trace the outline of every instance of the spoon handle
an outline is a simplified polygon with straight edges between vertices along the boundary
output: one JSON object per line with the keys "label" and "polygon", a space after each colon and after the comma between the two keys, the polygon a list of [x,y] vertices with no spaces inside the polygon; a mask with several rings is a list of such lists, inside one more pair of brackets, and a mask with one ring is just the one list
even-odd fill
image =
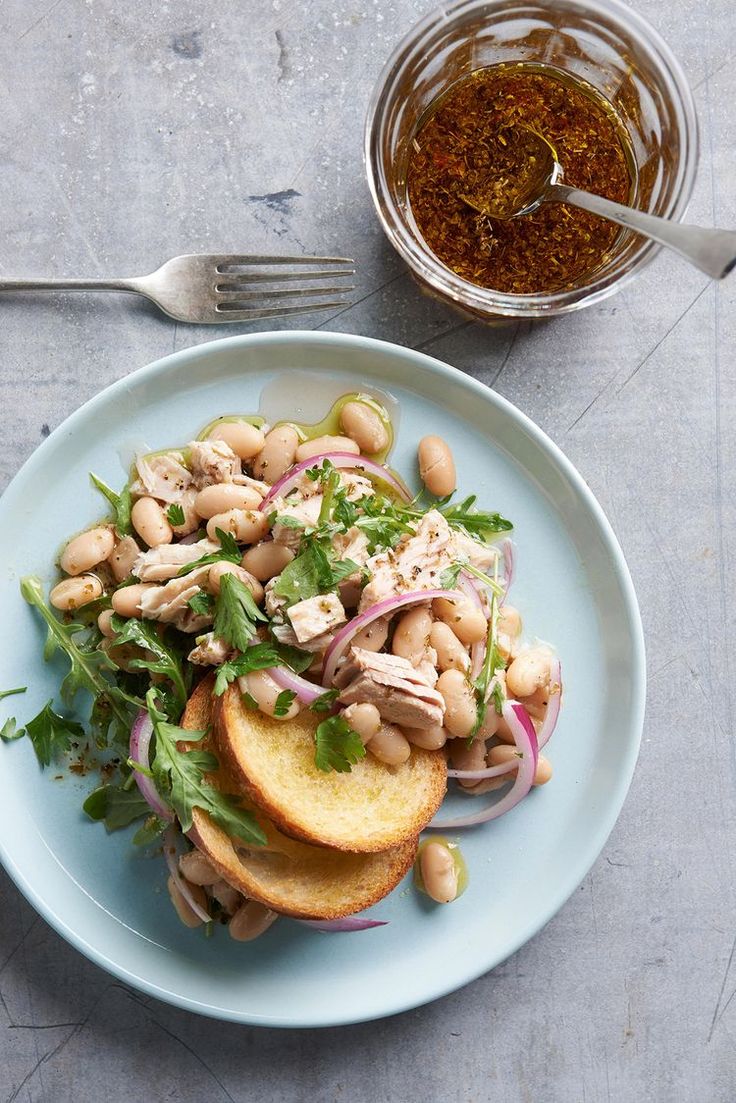
{"label": "spoon handle", "polygon": [[685,225],[666,219],[657,217],[576,188],[561,184],[550,185],[545,197],[545,201],[569,203],[619,224],[656,241],[680,254],[714,279],[722,279],[729,274],[736,265],[736,232]]}

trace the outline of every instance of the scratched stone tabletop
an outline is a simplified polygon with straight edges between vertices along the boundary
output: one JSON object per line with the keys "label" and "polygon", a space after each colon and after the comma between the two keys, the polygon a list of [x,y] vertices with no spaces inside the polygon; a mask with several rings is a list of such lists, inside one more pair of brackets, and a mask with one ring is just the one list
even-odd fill
{"label": "scratched stone tabletop", "polygon": [[[560,913],[515,956],[471,985],[429,1006],[384,1021],[341,1029],[288,1031],[221,1025],[143,997],[85,960],[39,919],[3,872],[0,879],[0,1103],[126,1103],[139,1100],[394,1103],[504,1101],[724,1101],[736,1099],[736,780],[733,755],[736,435],[736,278],[718,287],[674,257],[661,256],[626,290],[596,307],[550,322],[485,329],[422,297],[382,236],[367,194],[361,158],[361,125],[373,83],[393,43],[432,5],[426,0],[183,0],[154,4],[133,0],[5,0],[0,7],[0,272],[10,275],[124,275],[151,270],[170,255],[200,251],[341,254],[358,260],[357,286],[351,308],[294,320],[294,325],[362,333],[426,350],[492,386],[536,420],[571,457],[605,508],[627,555],[641,604],[648,646],[648,710],[640,760],[623,813],[595,867]],[[240,330],[178,326],[143,303],[122,296],[79,296],[0,300],[0,477],[4,486],[42,438],[85,400],[128,372],[173,350]],[[703,143],[690,218],[705,225],[736,226],[736,7],[731,0],[636,0],[679,55],[695,93]]]}

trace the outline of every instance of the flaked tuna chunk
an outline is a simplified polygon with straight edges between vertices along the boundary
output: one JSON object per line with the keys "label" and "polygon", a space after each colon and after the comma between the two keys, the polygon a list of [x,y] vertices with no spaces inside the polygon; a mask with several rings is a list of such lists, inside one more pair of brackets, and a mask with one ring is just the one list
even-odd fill
{"label": "flaked tuna chunk", "polygon": [[232,647],[222,638],[215,636],[214,632],[209,632],[197,638],[197,646],[188,654],[187,658],[191,663],[199,665],[210,665],[217,666],[222,664],[232,652]]}
{"label": "flaked tuna chunk", "polygon": [[143,592],[139,602],[139,608],[144,618],[172,624],[182,631],[189,633],[201,633],[212,621],[212,616],[197,615],[188,604],[189,600],[197,594],[205,583],[209,570],[209,566],[203,566],[194,570],[185,576],[174,578],[162,585]]}
{"label": "flaked tuna chunk", "polygon": [[208,540],[204,540],[189,544],[172,544],[158,546],[140,554],[133,565],[132,572],[142,582],[162,582],[176,577],[180,569],[205,555],[218,551],[220,545]]}
{"label": "flaked tuna chunk", "polygon": [[345,622],[346,618],[344,607],[335,593],[329,593],[324,595],[318,595],[296,603],[288,609],[287,615],[291,623],[298,642],[301,644],[324,635]]}
{"label": "flaked tuna chunk", "polygon": [[162,502],[171,503],[181,502],[183,496],[192,484],[192,475],[183,462],[183,456],[178,451],[156,455],[139,455],[135,464],[138,477],[131,485],[131,492],[134,497],[150,496]]}
{"label": "flaked tuna chunk", "polygon": [[470,536],[455,530],[453,534],[459,558],[469,561],[473,565],[483,571],[487,571],[494,566],[501,553],[497,546],[484,544],[474,539]]}
{"label": "flaked tuna chunk", "polygon": [[407,660],[399,656],[372,652],[359,648],[353,648],[350,660],[339,672],[335,680],[340,689],[339,700],[342,704],[371,703],[377,707],[383,720],[418,728],[425,728],[442,725],[444,718],[444,701],[440,693],[431,685],[422,671],[418,670]]}
{"label": "flaked tuna chunk", "polygon": [[[318,521],[323,499],[322,493],[303,500],[300,495],[291,496],[287,499],[275,498],[268,508],[269,515],[275,511],[277,515],[272,531],[273,541],[278,544],[289,548],[294,551],[298,550],[304,529],[316,526]],[[282,522],[281,518],[288,518],[292,524]],[[293,522],[297,523],[298,527],[293,527]]]}
{"label": "flaked tuna chunk", "polygon": [[270,626],[270,630],[273,636],[279,643],[300,648],[302,650],[319,655],[325,651],[334,638],[335,633],[330,631],[304,642],[300,642],[290,624],[273,620]]}
{"label": "flaked tuna chunk", "polygon": [[359,606],[360,612],[387,598],[408,592],[440,587],[440,575],[456,561],[457,553],[454,535],[444,517],[437,510],[431,510],[421,519],[413,535],[405,535],[396,547],[380,553],[368,559],[366,564],[372,575],[362,594]]}
{"label": "flaked tuna chunk", "polygon": [[228,444],[220,440],[207,440],[205,441],[193,441],[188,444],[190,456],[191,474],[194,485],[199,489],[218,483],[240,481],[242,474],[241,462]]}

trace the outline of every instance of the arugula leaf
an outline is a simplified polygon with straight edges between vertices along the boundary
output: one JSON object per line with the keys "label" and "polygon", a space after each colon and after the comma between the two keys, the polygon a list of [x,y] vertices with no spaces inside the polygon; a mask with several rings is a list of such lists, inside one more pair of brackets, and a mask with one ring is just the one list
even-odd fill
{"label": "arugula leaf", "polygon": [[182,526],[185,522],[185,515],[184,510],[180,503],[171,503],[166,512],[167,520],[172,527]]}
{"label": "arugula leaf", "polygon": [[168,723],[156,705],[156,690],[150,689],[145,700],[153,723],[155,736],[155,755],[152,766],[156,787],[160,793],[165,794],[177,815],[183,832],[190,830],[193,822],[192,809],[197,807],[209,813],[212,818],[228,835],[237,837],[251,844],[266,845],[266,837],[252,814],[240,806],[240,797],[223,793],[206,780],[204,775],[218,769],[218,760],[211,751],[198,749],[179,751],[178,742],[199,743],[206,733],[200,731],[189,731]]}
{"label": "arugula leaf", "polygon": [[224,574],[220,581],[220,590],[216,600],[214,624],[213,628],[215,635],[243,653],[247,650],[256,630],[257,621],[266,622],[267,618],[259,609],[248,587],[233,574]]}
{"label": "arugula leaf", "polygon": [[138,829],[133,836],[131,841],[134,846],[147,846],[156,841],[161,834],[165,831],[168,825],[167,822],[154,815],[150,815]]}
{"label": "arugula leaf", "polygon": [[[514,525],[499,514],[479,510],[475,508],[476,495],[469,496],[459,503],[449,504],[449,499],[441,499],[422,508],[420,500],[421,496],[408,505],[390,499],[384,495],[376,494],[356,502],[361,514],[353,521],[369,538],[371,551],[378,547],[393,547],[405,532],[411,533],[415,522],[421,519],[430,508],[436,508],[445,518],[450,526],[463,531],[472,537],[487,541],[499,533],[512,529]],[[336,517],[344,507],[335,510]]]}
{"label": "arugula leaf", "polygon": [[9,717],[4,723],[0,731],[0,739],[4,742],[11,742],[21,738],[25,735],[25,729],[17,727],[17,720],[13,717]]}
{"label": "arugula leaf", "polygon": [[[69,751],[73,740],[85,740],[85,733],[81,724],[58,715],[52,708],[52,700],[49,700],[36,717],[26,723],[25,732],[31,740],[38,760],[42,767],[50,765],[52,758]],[[14,738],[20,737],[14,733]]]}
{"label": "arugula leaf", "polygon": [[204,616],[208,616],[212,614],[214,609],[214,600],[213,595],[201,590],[188,599],[187,605],[198,615]]}
{"label": "arugula leaf", "polygon": [[2,699],[11,696],[25,693],[28,689],[25,686],[4,691],[0,691],[0,699]]}
{"label": "arugula leaf", "polygon": [[220,551],[207,554],[192,562],[184,565],[178,571],[176,577],[183,576],[198,568],[225,560],[240,565],[242,554],[239,550],[237,543],[232,535],[219,528],[215,529],[220,545]]}
{"label": "arugula leaf", "polygon": [[113,508],[115,515],[115,526],[119,536],[132,534],[131,512],[132,508],[132,496],[129,482],[119,495],[94,474],[90,472],[90,478],[94,485],[103,495]]}
{"label": "arugula leaf", "polygon": [[476,495],[470,495],[461,502],[453,505],[441,505],[439,510],[451,526],[465,530],[468,534],[486,541],[496,534],[513,529],[513,524],[496,512],[492,513],[475,509]]}
{"label": "arugula leaf", "polygon": [[73,622],[67,625],[61,623],[44,601],[42,585],[37,576],[25,576],[20,583],[21,594],[26,601],[37,608],[47,625],[48,633],[43,658],[47,660],[59,649],[65,652],[70,662],[70,669],[63,681],[61,689],[63,700],[70,701],[80,689],[86,689],[95,699],[97,704],[104,704],[110,722],[114,721],[118,729],[129,729],[131,721],[131,706],[140,707],[140,701],[106,679],[104,672],[115,672],[114,663],[94,644],[85,644],[74,639],[78,634],[86,629],[85,625]]}
{"label": "arugula leaf", "polygon": [[296,692],[289,690],[282,690],[278,695],[274,703],[274,710],[273,715],[277,718],[282,718],[286,716],[296,696]]}
{"label": "arugula leaf", "polygon": [[316,745],[315,756],[315,765],[322,771],[350,772],[352,766],[366,755],[366,749],[359,736],[348,724],[342,715],[336,715],[321,722],[316,729],[315,738]]}
{"label": "arugula leaf", "polygon": [[335,688],[327,691],[314,700],[309,707],[312,712],[320,713],[329,712],[333,706],[339,693],[339,689]]}
{"label": "arugula leaf", "polygon": [[280,666],[287,667],[298,674],[312,664],[313,655],[291,646],[274,643],[259,643],[248,647],[244,653],[222,663],[217,669],[214,692],[217,696],[221,695],[232,681],[252,671],[267,669]]}
{"label": "arugula leaf", "polygon": [[150,808],[137,788],[126,789],[124,785],[106,784],[96,789],[87,797],[82,806],[83,810],[92,820],[103,821],[108,833],[123,828],[143,816],[150,815]]}
{"label": "arugula leaf", "polygon": [[182,711],[186,704],[188,693],[181,657],[160,638],[154,623],[143,619],[131,618],[126,620],[116,615],[110,621],[115,634],[113,645],[132,644],[151,652],[155,658],[137,658],[129,660],[129,667],[138,670],[147,670],[152,673],[164,675],[171,681],[174,687],[177,708]]}

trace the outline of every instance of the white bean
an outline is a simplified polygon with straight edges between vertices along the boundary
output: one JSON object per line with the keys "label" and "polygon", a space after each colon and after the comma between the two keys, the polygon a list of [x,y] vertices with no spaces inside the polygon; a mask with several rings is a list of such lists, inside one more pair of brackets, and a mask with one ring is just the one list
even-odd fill
{"label": "white bean", "polygon": [[258,580],[242,567],[227,561],[216,562],[210,569],[207,578],[207,589],[214,595],[219,595],[222,577],[227,574],[232,574],[249,589],[256,603],[260,604],[264,597],[264,589]]}
{"label": "white bean", "polygon": [[477,710],[473,691],[465,676],[461,671],[454,669],[448,669],[440,675],[436,687],[445,701],[445,710],[444,724],[450,734],[455,738],[463,738],[468,736],[475,724],[477,717]]}
{"label": "white bean", "polygon": [[[182,894],[171,876],[167,880],[167,886],[170,897],[178,916],[184,925],[190,928],[195,928],[201,925],[203,921],[192,909]],[[189,885],[192,896],[202,908],[206,908],[206,896],[201,886]]]}
{"label": "white bean", "polygon": [[[452,740],[448,746],[451,764],[454,769],[466,771],[478,771],[486,768],[486,752],[485,741],[479,734],[468,747],[466,738],[457,738]],[[459,786],[469,790],[475,790],[481,783],[476,779],[458,779]]]}
{"label": "white bean", "polygon": [[452,494],[456,488],[456,475],[454,462],[450,448],[442,438],[433,435],[429,435],[422,438],[419,443],[418,452],[419,465],[421,478],[429,492],[437,497],[442,497]]}
{"label": "white bean", "polygon": [[253,460],[252,467],[254,476],[272,485],[278,481],[294,463],[299,440],[299,436],[293,426],[287,425],[282,425],[276,427],[266,434],[263,447]]}
{"label": "white bean", "polygon": [[153,497],[141,497],[134,503],[131,513],[131,521],[134,528],[139,535],[149,547],[155,547],[171,543],[173,536],[172,528],[161,505]]}
{"label": "white bean", "polygon": [[283,715],[275,716],[276,704],[279,695],[285,691],[264,671],[254,671],[238,679],[238,683],[242,690],[250,694],[258,705],[260,711],[279,720],[288,720],[294,717],[299,713],[301,706],[298,698],[294,698],[289,707]]}
{"label": "white bean", "polygon": [[146,591],[155,587],[154,583],[140,583],[121,588],[115,591],[112,596],[112,607],[115,613],[124,618],[141,618],[141,612],[139,606],[141,597]]}
{"label": "white bean", "polygon": [[411,746],[399,727],[393,724],[383,723],[371,739],[368,745],[368,750],[378,759],[388,765],[399,765],[407,761],[411,753]]}
{"label": "white bean", "polygon": [[[515,747],[504,745],[492,747],[487,756],[489,766],[494,766],[517,759],[517,752]],[[546,784],[551,778],[553,772],[551,762],[545,757],[539,754],[533,781],[533,786],[540,786]],[[516,775],[516,769],[509,772],[508,778],[513,779]]]}
{"label": "white bean", "polygon": [[357,401],[352,401],[345,404],[340,411],[340,425],[346,435],[358,445],[361,453],[372,455],[382,451],[387,448],[389,441],[388,431],[377,411],[363,402]]}
{"label": "white bean", "polygon": [[401,730],[407,739],[415,746],[428,750],[437,750],[445,745],[448,735],[447,730],[441,725],[435,725],[426,729],[402,726]]}
{"label": "white bean", "polygon": [[420,852],[420,867],[422,878],[426,892],[436,903],[449,903],[457,897],[458,891],[458,876],[453,856],[448,847],[441,842],[433,840],[424,844]]}
{"label": "white bean", "polygon": [[50,603],[56,608],[62,611],[72,611],[98,599],[103,594],[103,585],[95,575],[80,575],[75,577],[65,579],[52,588],[49,595]]}
{"label": "white bean", "polygon": [[466,673],[470,666],[470,659],[467,652],[449,625],[441,621],[432,622],[429,642],[437,654],[437,665],[441,672],[450,669],[456,669]]}
{"label": "white bean", "polygon": [[98,527],[82,533],[68,542],[60,558],[60,567],[69,575],[76,576],[86,572],[108,558],[113,550],[115,542],[114,535],[110,528],[104,527]]}
{"label": "white bean", "polygon": [[228,931],[232,938],[238,941],[250,941],[260,936],[273,924],[278,917],[278,913],[270,910],[258,902],[252,900],[245,903],[238,909],[230,920],[228,926]]}
{"label": "white bean", "polygon": [[381,719],[379,711],[374,704],[366,703],[353,703],[343,710],[342,715],[351,728],[359,735],[364,745],[368,744],[378,732],[381,726]]}
{"label": "white bean", "polygon": [[506,675],[506,681],[509,693],[516,697],[529,697],[538,689],[549,685],[551,653],[547,650],[542,648],[532,648],[520,653],[509,666]]}
{"label": "white bean", "polygon": [[462,643],[468,645],[481,641],[487,636],[488,624],[482,610],[462,594],[455,598],[438,598],[433,601],[432,610],[435,617],[447,624]]}
{"label": "white bean", "polygon": [[400,617],[396,623],[392,640],[391,649],[393,654],[404,658],[414,663],[420,661],[427,651],[432,624],[432,618],[428,609],[420,606],[412,609]]}
{"label": "white bean", "polygon": [[180,871],[187,881],[194,885],[203,886],[211,885],[220,879],[220,876],[205,856],[196,848],[179,857],[178,863]]}
{"label": "white bean", "polygon": [[98,628],[102,635],[109,639],[114,638],[116,633],[112,627],[111,622],[114,612],[112,609],[102,610],[97,619]]}
{"label": "white bean", "polygon": [[267,581],[281,573],[294,557],[294,552],[286,546],[269,541],[265,541],[251,547],[244,555],[240,564],[254,577],[262,582]]}
{"label": "white bean", "polygon": [[389,629],[390,617],[380,617],[356,633],[351,642],[353,647],[375,652],[379,651],[386,641]]}
{"label": "white bean", "polygon": [[296,462],[301,462],[323,453],[332,452],[348,452],[356,455],[360,455],[360,449],[357,443],[349,437],[324,435],[304,442],[297,447],[296,454]]}
{"label": "white bean", "polygon": [[499,633],[514,638],[520,634],[522,627],[521,617],[519,611],[514,607],[505,604],[499,608],[499,615],[497,625],[497,629]]}
{"label": "white bean", "polygon": [[250,460],[263,450],[265,437],[261,430],[245,421],[223,421],[216,425],[209,434],[209,440],[223,440],[241,460]]}
{"label": "white bean", "polygon": [[259,508],[263,499],[257,491],[247,486],[243,486],[233,483],[218,483],[204,488],[195,496],[194,507],[200,518],[208,519],[233,509],[250,510]]}
{"label": "white bean", "polygon": [[119,583],[131,576],[133,566],[141,551],[134,537],[127,535],[118,540],[108,561],[115,580]]}
{"label": "white bean", "polygon": [[207,523],[206,529],[209,539],[217,541],[217,532],[218,528],[234,536],[237,542],[243,544],[254,544],[261,540],[269,530],[267,515],[257,510],[231,509],[225,512],[212,516]]}

